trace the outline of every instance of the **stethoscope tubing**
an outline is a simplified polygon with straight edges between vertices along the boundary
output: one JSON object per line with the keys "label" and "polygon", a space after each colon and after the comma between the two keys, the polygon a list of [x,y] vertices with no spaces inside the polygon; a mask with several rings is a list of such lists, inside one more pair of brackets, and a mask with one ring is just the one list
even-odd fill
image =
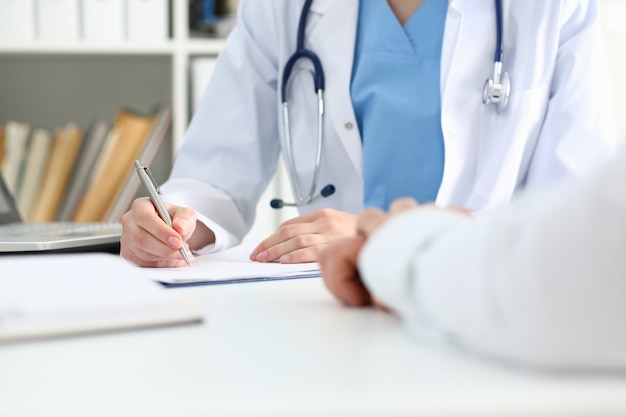
{"label": "stethoscope tubing", "polygon": [[[325,81],[323,67],[320,59],[314,52],[304,47],[306,24],[308,16],[313,0],[305,0],[299,20],[296,50],[285,65],[281,82],[281,99],[287,163],[290,177],[295,192],[296,202],[292,203],[286,203],[279,199],[272,200],[271,206],[275,208],[286,206],[300,206],[309,204],[322,197],[326,197],[334,193],[335,187],[331,184],[326,185],[320,194],[315,196],[321,165],[321,156],[323,148],[324,108],[324,97]],[[296,63],[301,60],[309,60],[313,67],[312,74],[314,82],[314,91],[317,96],[318,103],[317,142],[314,173],[310,189],[306,195],[302,194],[296,173],[295,160],[289,120],[288,88],[291,75]],[[497,113],[501,113],[507,107],[510,93],[510,80],[507,72],[503,72],[503,13],[502,0],[495,0],[496,46],[494,54],[493,77],[486,80],[483,89],[483,104],[495,104]]]}
{"label": "stethoscope tubing", "polygon": [[[324,110],[325,104],[324,99],[325,81],[323,67],[319,58],[314,52],[304,47],[306,22],[312,2],[312,0],[306,0],[301,13],[297,35],[297,45],[296,50],[286,63],[283,73],[281,85],[281,96],[284,134],[288,168],[295,193],[296,203],[286,203],[279,199],[272,200],[271,207],[278,208],[285,206],[297,206],[308,205],[319,198],[331,195],[334,191],[334,187],[330,183],[323,190],[333,189],[329,194],[327,191],[315,196],[320,171],[323,146]],[[313,66],[312,72],[315,93],[317,97],[317,141],[314,172],[310,187],[306,195],[302,193],[296,173],[295,158],[293,151],[293,142],[289,120],[288,87],[290,83],[290,79],[296,63],[301,60],[308,60]]]}

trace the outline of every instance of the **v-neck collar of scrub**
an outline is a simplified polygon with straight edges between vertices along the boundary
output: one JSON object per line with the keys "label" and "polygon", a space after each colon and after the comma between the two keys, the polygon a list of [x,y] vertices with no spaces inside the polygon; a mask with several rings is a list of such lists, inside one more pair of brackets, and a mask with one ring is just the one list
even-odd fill
{"label": "v-neck collar of scrub", "polygon": [[360,27],[359,31],[360,35],[368,38],[368,49],[371,50],[409,54],[413,55],[414,53],[411,41],[386,0],[361,0],[359,6],[359,19],[358,24]]}
{"label": "v-neck collar of scrub", "polygon": [[[392,36],[394,45],[402,52],[409,52],[419,56],[432,56],[440,54],[441,45],[438,41],[436,46],[430,41],[424,41],[424,34],[441,34],[445,23],[445,19],[447,12],[448,2],[440,0],[424,0],[422,4],[416,9],[403,26],[391,8],[387,1],[375,1],[361,2],[361,4],[369,3],[371,8],[372,3],[378,4],[379,11],[374,9],[375,13],[369,17],[374,18],[378,16],[385,21],[380,23],[381,27],[380,31],[385,31],[387,36]],[[391,45],[390,38],[383,41],[387,45]]]}

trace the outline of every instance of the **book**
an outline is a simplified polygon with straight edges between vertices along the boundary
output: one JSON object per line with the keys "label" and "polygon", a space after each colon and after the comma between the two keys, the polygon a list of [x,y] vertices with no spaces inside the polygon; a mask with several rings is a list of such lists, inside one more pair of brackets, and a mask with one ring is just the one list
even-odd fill
{"label": "book", "polygon": [[23,219],[30,221],[31,211],[40,192],[48,162],[53,141],[53,137],[51,132],[43,127],[34,128],[23,167],[22,179],[19,186],[19,191],[16,198],[18,207]]}
{"label": "book", "polygon": [[129,40],[158,41],[163,41],[168,38],[169,24],[169,9],[167,0],[126,0],[127,36]]}
{"label": "book", "polygon": [[[166,106],[161,109],[157,114],[155,123],[145,144],[137,159],[139,159],[143,165],[150,168],[156,156],[166,137],[170,131],[172,123],[172,111],[170,107]],[[127,173],[118,192],[105,216],[106,222],[119,222],[122,216],[130,207],[140,188],[140,182],[134,168],[130,168]]]}
{"label": "book", "polygon": [[105,144],[110,127],[108,122],[103,121],[94,121],[87,128],[75,163],[71,173],[67,189],[61,203],[57,217],[57,221],[71,221],[81,198],[85,193],[94,173],[94,166]]}
{"label": "book", "polygon": [[126,18],[125,13],[124,0],[81,0],[82,31],[83,39],[89,41],[122,41],[126,35]]}
{"label": "book", "polygon": [[23,180],[24,180],[24,175],[26,171],[26,167],[28,156],[30,152],[30,148],[33,135],[33,131],[29,126],[28,132],[23,143],[21,145],[21,149],[20,156],[18,161],[16,161],[17,167],[17,173],[15,179],[15,184],[13,190],[13,195],[17,202],[21,193]]}
{"label": "book", "polygon": [[36,11],[37,35],[39,39],[47,41],[74,41],[80,39],[80,19],[79,15],[80,5],[80,0],[36,0]]}
{"label": "book", "polygon": [[176,294],[147,279],[140,268],[129,263],[117,255],[102,253],[60,254],[52,256],[23,255],[0,258],[0,293],[3,297],[0,301],[0,343],[6,343],[50,337],[67,336],[88,333],[107,332],[149,327],[202,322],[202,317],[198,312],[192,299],[181,298],[181,294]]}
{"label": "book", "polygon": [[70,123],[64,129],[57,129],[54,133],[54,138],[47,168],[44,175],[44,180],[41,186],[41,191],[34,206],[30,217],[32,222],[47,222],[54,221],[62,197],[66,189],[70,173],[76,158],[83,136],[82,130],[74,124]]}
{"label": "book", "polygon": [[2,170],[3,162],[4,158],[5,140],[5,131],[4,127],[0,126],[0,170]]}
{"label": "book", "polygon": [[30,124],[16,121],[10,121],[6,123],[5,132],[5,149],[3,163],[3,175],[6,185],[15,196],[19,182],[22,164],[26,154],[27,145],[30,134]]}
{"label": "book", "polygon": [[22,1],[0,1],[0,40],[5,41],[25,41],[35,39],[35,9],[33,1],[20,0]]}
{"label": "book", "polygon": [[156,119],[155,114],[145,115],[126,109],[122,109],[118,113],[111,129],[110,135],[97,163],[96,170],[86,192],[80,201],[72,219],[76,222],[93,222],[102,221],[126,174],[132,167],[133,162],[139,154],[149,137],[149,133]]}

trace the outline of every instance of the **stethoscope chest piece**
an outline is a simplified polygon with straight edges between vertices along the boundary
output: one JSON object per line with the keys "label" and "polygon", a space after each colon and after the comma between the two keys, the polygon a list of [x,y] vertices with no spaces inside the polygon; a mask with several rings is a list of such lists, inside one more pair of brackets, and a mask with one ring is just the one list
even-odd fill
{"label": "stethoscope chest piece", "polygon": [[504,72],[493,78],[489,78],[485,82],[483,90],[483,104],[495,104],[497,113],[499,114],[503,112],[507,106],[509,101],[511,89],[511,85],[508,73]]}
{"label": "stethoscope chest piece", "polygon": [[494,57],[493,77],[486,80],[483,89],[483,104],[495,104],[498,115],[505,110],[508,104],[511,91],[511,84],[509,76],[507,72],[503,71],[503,13],[502,0],[495,0],[496,30],[496,47]]}

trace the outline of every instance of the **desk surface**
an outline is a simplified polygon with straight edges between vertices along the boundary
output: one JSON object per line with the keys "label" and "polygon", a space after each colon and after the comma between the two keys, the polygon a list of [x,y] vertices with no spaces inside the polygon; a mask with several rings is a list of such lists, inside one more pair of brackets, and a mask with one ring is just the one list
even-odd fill
{"label": "desk surface", "polygon": [[196,294],[206,318],[205,324],[45,341],[0,347],[0,416],[178,416],[463,416],[575,416],[626,416],[626,377],[561,377],[514,371],[461,353],[446,351],[423,345],[403,329],[397,318],[368,309],[350,309],[340,306],[327,292],[319,278],[174,289],[169,291]]}

